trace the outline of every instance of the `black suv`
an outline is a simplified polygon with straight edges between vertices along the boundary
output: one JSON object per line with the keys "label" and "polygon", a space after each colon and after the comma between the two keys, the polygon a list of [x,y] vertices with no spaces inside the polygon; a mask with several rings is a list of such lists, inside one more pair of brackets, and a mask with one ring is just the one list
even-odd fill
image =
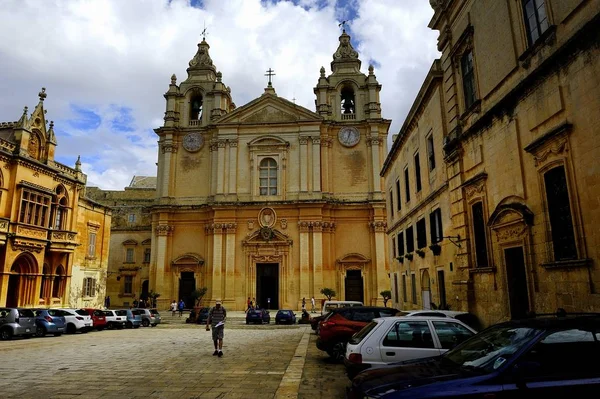
{"label": "black suv", "polygon": [[552,316],[546,315],[501,323],[488,328],[439,357],[399,363],[391,367],[361,373],[354,378],[348,397],[353,398],[421,398],[526,397],[549,397],[556,398],[579,397],[596,397],[600,391],[600,332],[600,314],[576,314],[568,315],[562,310]]}

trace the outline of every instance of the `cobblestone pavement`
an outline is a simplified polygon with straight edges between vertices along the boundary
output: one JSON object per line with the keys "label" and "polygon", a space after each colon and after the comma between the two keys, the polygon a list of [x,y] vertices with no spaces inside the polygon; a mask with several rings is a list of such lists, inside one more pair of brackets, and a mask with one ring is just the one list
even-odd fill
{"label": "cobblestone pavement", "polygon": [[146,398],[175,398],[179,399],[210,398],[339,398],[344,396],[344,389],[348,382],[341,364],[332,364],[326,360],[327,355],[316,349],[314,332],[307,326],[246,326],[242,317],[232,318],[227,322],[222,359],[212,355],[213,347],[210,332],[205,332],[202,326],[184,324],[183,320],[166,314],[164,323],[155,328],[107,331],[52,337],[0,341],[0,398]]}

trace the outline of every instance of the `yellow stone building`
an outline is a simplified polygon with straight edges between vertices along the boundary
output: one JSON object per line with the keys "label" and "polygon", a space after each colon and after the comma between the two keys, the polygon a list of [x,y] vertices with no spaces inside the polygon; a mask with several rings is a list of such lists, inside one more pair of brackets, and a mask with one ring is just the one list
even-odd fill
{"label": "yellow stone building", "polygon": [[[452,306],[455,310],[468,310],[478,315],[484,324],[525,316],[527,312],[548,313],[560,308],[570,311],[600,311],[598,260],[600,256],[599,170],[600,142],[598,138],[600,98],[600,1],[568,0],[470,1],[429,0],[435,11],[429,27],[440,32],[437,48],[441,51],[440,120],[444,126],[443,153],[447,174],[451,230],[444,224],[444,234],[460,237],[454,262]],[[426,127],[419,127],[412,136],[422,138]],[[409,152],[415,146],[408,140],[405,146]],[[388,173],[392,180],[395,169],[395,165]]]}
{"label": "yellow stone building", "polygon": [[315,89],[316,113],[278,96],[270,80],[264,94],[238,109],[232,102],[231,92],[210,57],[208,44],[203,39],[189,65],[187,78],[178,85],[174,75],[166,95],[165,125],[157,129],[159,144],[156,203],[152,207],[152,236],[150,270],[150,289],[160,293],[160,306],[165,307],[172,298],[183,298],[189,306],[191,290],[208,287],[207,300],[222,299],[228,309],[244,309],[248,297],[255,298],[260,305],[275,308],[299,308],[302,298],[320,300],[322,287],[334,288],[337,299],[362,300],[368,304],[381,303],[380,291],[389,289],[385,203],[382,179],[379,174],[386,155],[386,140],[390,121],[382,118],[379,95],[381,88],[370,66],[366,75],[360,71],[361,63],[345,31],[334,54],[329,76],[322,67]]}
{"label": "yellow stone building", "polygon": [[447,134],[442,105],[444,101],[441,60],[435,60],[398,135],[394,139],[393,144],[380,174],[385,178],[391,271],[392,303],[397,309],[429,309],[433,307],[456,307],[453,281],[458,277],[454,265],[457,249],[457,240],[451,237],[452,230],[448,179],[442,151],[443,139]]}
{"label": "yellow stone building", "polygon": [[18,122],[0,122],[0,306],[16,306],[27,307],[90,306],[94,307],[103,305],[110,230],[110,209],[85,197],[86,175],[82,173],[79,159],[74,169],[54,161],[57,142],[52,121],[48,127],[43,103],[46,97],[45,88],[39,94],[40,101],[29,116],[27,106]]}

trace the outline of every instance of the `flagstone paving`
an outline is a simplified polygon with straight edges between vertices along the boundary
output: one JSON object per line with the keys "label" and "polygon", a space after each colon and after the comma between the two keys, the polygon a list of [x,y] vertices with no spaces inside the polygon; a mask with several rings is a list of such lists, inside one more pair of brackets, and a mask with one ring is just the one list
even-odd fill
{"label": "flagstone paving", "polygon": [[213,348],[210,332],[206,332],[202,326],[184,324],[184,318],[164,313],[164,323],[155,328],[107,331],[52,337],[0,341],[0,398],[174,398],[181,399],[204,398],[343,398],[348,381],[344,373],[344,365],[331,363],[325,354],[315,347],[316,336],[309,326],[277,326],[273,325],[247,326],[243,319],[243,311],[230,316],[226,325],[223,358],[212,356]]}

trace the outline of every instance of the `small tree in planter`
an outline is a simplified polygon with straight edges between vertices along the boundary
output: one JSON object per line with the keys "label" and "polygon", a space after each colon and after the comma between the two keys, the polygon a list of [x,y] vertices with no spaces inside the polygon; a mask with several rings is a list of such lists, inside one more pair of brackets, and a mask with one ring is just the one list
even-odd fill
{"label": "small tree in planter", "polygon": [[335,295],[336,295],[336,293],[333,289],[329,288],[322,288],[320,291],[321,294],[327,297],[327,298],[330,302]]}
{"label": "small tree in planter", "polygon": [[387,308],[387,303],[391,298],[391,291],[389,290],[385,290],[379,293],[383,298],[385,308],[386,306]]}
{"label": "small tree in planter", "polygon": [[433,244],[429,246],[429,247],[433,254],[436,256],[440,255],[441,251],[441,246],[438,244]]}
{"label": "small tree in planter", "polygon": [[204,296],[206,295],[207,291],[207,287],[202,287],[202,288],[194,290],[191,294],[191,296],[194,300],[195,306],[194,304],[194,309],[198,308],[200,307],[200,303]]}
{"label": "small tree in planter", "polygon": [[150,291],[148,294],[148,298],[150,298],[152,307],[156,307],[156,303],[157,299],[161,296],[161,294],[153,291]]}

